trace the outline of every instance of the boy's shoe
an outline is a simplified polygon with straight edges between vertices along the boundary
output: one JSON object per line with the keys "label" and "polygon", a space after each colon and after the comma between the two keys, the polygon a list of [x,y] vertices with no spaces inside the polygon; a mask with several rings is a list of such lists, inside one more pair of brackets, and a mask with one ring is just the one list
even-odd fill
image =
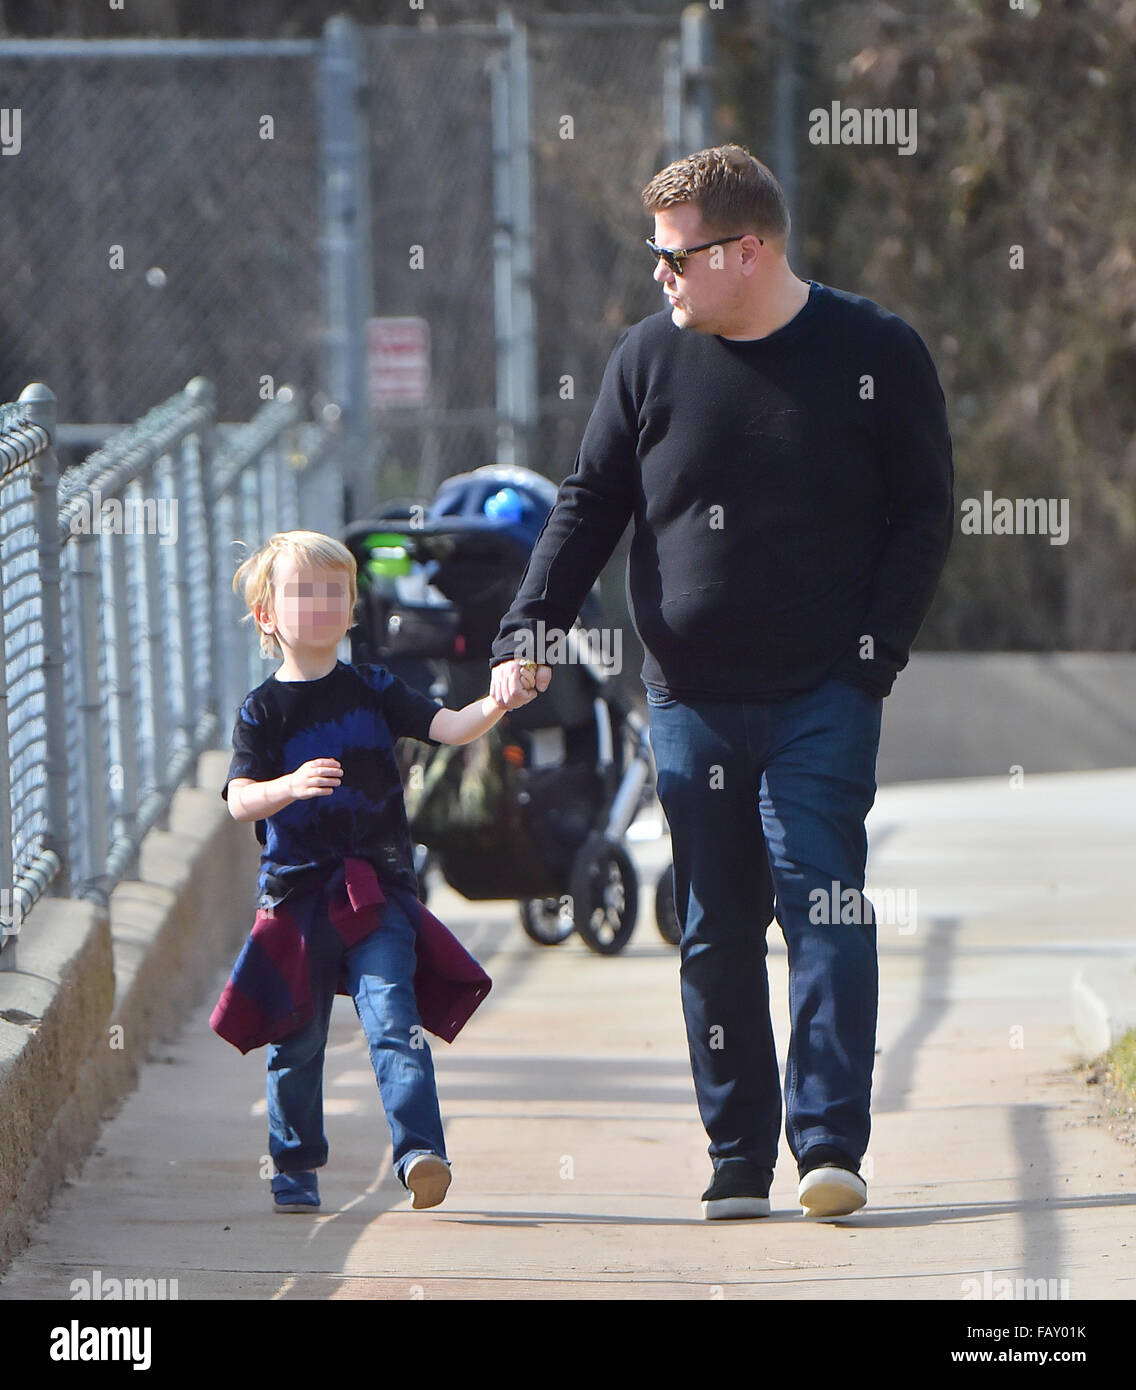
{"label": "boy's shoe", "polygon": [[827,1218],[850,1214],[866,1204],[867,1186],[856,1170],[856,1166],[851,1157],[839,1149],[829,1145],[818,1145],[807,1151],[799,1163],[799,1182],[798,1199],[807,1216],[818,1218]]}
{"label": "boy's shoe", "polygon": [[319,1210],[320,1204],[317,1175],[315,1171],[300,1171],[288,1173],[276,1173],[272,1179],[272,1189],[274,1196],[274,1210],[284,1214],[304,1214]]}
{"label": "boy's shoe", "polygon": [[702,1195],[702,1210],[705,1219],[753,1218],[770,1215],[769,1191],[773,1177],[773,1170],[762,1169],[746,1161],[725,1161],[715,1172],[712,1182]]}
{"label": "boy's shoe", "polygon": [[432,1207],[442,1203],[451,1181],[450,1166],[436,1154],[418,1154],[410,1160],[403,1173],[403,1181],[413,1194],[412,1208],[419,1209]]}

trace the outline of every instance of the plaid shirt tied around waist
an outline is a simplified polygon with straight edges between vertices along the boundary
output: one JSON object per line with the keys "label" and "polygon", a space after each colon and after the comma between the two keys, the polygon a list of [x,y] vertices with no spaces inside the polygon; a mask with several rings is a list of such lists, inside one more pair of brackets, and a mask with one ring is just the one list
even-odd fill
{"label": "plaid shirt tied around waist", "polygon": [[[348,948],[383,926],[383,908],[388,901],[372,864],[363,859],[347,858],[309,889],[292,894],[271,911],[257,910],[254,925],[209,1021],[212,1030],[243,1053],[283,1039],[306,1025],[314,1014],[306,944],[319,914],[325,915]],[[417,962],[413,985],[422,1027],[451,1044],[492,987],[491,979],[460,942],[409,890],[388,884],[389,898],[402,908],[415,929]],[[345,973],[341,971],[336,993],[348,994]]]}

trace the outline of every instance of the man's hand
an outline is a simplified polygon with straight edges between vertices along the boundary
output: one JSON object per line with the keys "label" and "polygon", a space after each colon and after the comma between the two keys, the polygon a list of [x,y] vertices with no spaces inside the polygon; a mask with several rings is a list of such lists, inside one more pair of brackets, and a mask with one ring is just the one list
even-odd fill
{"label": "man's hand", "polygon": [[514,659],[495,665],[491,671],[490,695],[502,708],[513,709],[521,707],[548,689],[552,675],[551,667]]}

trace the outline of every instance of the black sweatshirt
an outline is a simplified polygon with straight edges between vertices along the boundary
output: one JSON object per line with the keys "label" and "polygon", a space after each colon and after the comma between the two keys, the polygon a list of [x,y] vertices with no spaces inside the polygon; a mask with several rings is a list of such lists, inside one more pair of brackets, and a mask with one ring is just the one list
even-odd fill
{"label": "black sweatshirt", "polygon": [[953,457],[943,395],[931,357],[917,331],[873,301],[811,281],[809,301],[790,322],[764,338],[740,341],[674,326],[668,308],[624,330],[611,356],[571,474],[562,485],[492,649],[491,666],[517,653],[517,632],[567,630],[630,520],[635,520],[628,566],[632,618],[645,650],[641,680],[678,698],[773,698],[805,691],[838,674],[880,697],[889,693],[933,598],[953,534]]}

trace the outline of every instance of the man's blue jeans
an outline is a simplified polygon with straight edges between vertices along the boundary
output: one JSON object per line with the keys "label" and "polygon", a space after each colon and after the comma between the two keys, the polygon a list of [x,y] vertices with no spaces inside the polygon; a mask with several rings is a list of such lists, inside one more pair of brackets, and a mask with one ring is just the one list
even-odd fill
{"label": "man's blue jeans", "polygon": [[715,1170],[726,1160],[743,1158],[764,1169],[775,1168],[781,1113],[780,1079],[769,1009],[765,930],[776,914],[788,948],[791,1035],[785,1080],[786,1138],[796,1160],[815,1145],[834,1145],[859,1163],[868,1145],[878,997],[875,915],[863,894],[867,847],[864,820],[873,803],[882,700],[836,677],[803,694],[775,700],[681,702],[649,687],[647,697],[660,800],[671,830],[677,916],[682,928],[680,982],[695,1090]]}
{"label": "man's blue jeans", "polygon": [[369,1046],[371,1060],[391,1134],[394,1167],[401,1182],[406,1162],[420,1152],[446,1157],[431,1054],[420,1023],[413,986],[416,932],[404,913],[388,898],[381,927],[348,949],[324,913],[313,913],[308,950],[311,971],[314,1014],[309,1024],[280,1043],[269,1046],[267,1060],[267,1096],[270,1154],[279,1172],[296,1172],[324,1166],[329,1151],[323,1123],[323,1066],[329,1023],[341,962],[345,962],[348,985]]}

